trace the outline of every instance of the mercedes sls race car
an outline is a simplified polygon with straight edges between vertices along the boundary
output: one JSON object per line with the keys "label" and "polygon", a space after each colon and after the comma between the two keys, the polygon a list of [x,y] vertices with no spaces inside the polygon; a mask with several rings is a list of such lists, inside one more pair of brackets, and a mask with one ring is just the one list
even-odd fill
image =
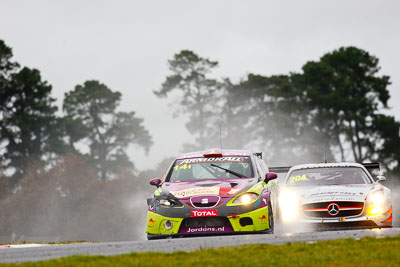
{"label": "mercedes sls race car", "polygon": [[290,225],[295,229],[310,226],[314,229],[345,228],[361,228],[392,227],[392,214],[391,191],[379,182],[387,180],[384,176],[378,175],[376,182],[368,170],[379,168],[379,164],[335,163],[321,163],[317,164],[298,165],[291,167],[286,176],[284,182],[280,187],[278,199],[280,219],[284,225]]}
{"label": "mercedes sls race car", "polygon": [[183,154],[174,161],[162,179],[151,179],[150,184],[157,187],[153,196],[147,199],[148,209],[146,233],[149,239],[172,237],[242,233],[273,233],[274,223],[273,215],[275,200],[273,196],[276,186],[275,181],[270,181],[277,177],[277,173],[270,173],[261,157],[261,153],[254,154],[244,150],[212,150]]}

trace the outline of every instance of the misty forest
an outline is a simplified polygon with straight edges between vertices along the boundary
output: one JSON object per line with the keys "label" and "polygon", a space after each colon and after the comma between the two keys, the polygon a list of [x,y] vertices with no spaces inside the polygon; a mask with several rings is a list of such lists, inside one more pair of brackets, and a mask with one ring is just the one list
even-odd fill
{"label": "misty forest", "polygon": [[[121,93],[98,80],[89,80],[77,85],[64,95],[62,106],[58,107],[52,95],[52,85],[43,79],[39,70],[22,66],[23,62],[14,62],[12,48],[0,39],[0,242],[81,240],[102,241],[135,240],[144,238],[146,199],[155,189],[147,183],[151,178],[162,177],[173,158],[166,158],[149,170],[138,170],[127,154],[127,148],[133,146],[137,154],[146,154],[153,146],[152,134],[144,125],[143,118],[138,117],[134,110],[120,111]],[[171,108],[171,114],[164,115],[186,120],[185,127],[192,136],[192,143],[182,143],[181,151],[186,152],[219,146],[221,137],[224,148],[249,149],[255,152],[263,152],[266,163],[270,166],[290,166],[294,164],[328,161],[379,162],[388,180],[385,184],[392,188],[400,185],[400,122],[388,115],[389,86],[392,80],[380,72],[379,59],[367,51],[352,46],[342,47],[321,56],[318,61],[306,61],[299,72],[267,76],[246,72],[238,82],[226,77],[216,77],[215,71],[219,63],[189,50],[177,51],[166,64],[170,70],[159,88],[149,88]],[[400,210],[394,212],[398,222]]]}

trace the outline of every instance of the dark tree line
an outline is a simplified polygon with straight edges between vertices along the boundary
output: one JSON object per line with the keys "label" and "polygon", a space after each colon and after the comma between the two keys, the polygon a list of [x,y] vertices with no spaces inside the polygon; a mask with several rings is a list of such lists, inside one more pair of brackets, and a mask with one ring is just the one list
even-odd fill
{"label": "dark tree line", "polygon": [[[57,109],[55,99],[51,96],[52,86],[43,80],[38,70],[22,67],[17,63],[12,61],[12,50],[0,39],[0,165],[2,172],[9,175],[13,184],[17,183],[25,174],[28,164],[35,162],[44,162],[51,164],[61,155],[72,152],[83,155],[89,165],[96,169],[99,176],[102,180],[111,178],[120,171],[133,170],[133,165],[126,153],[127,147],[131,144],[136,144],[142,147],[147,151],[152,144],[152,139],[149,133],[143,125],[143,120],[135,116],[134,112],[117,112],[121,98],[121,94],[110,89],[105,85],[97,81],[87,81],[82,85],[78,85],[72,90],[66,93],[63,105],[64,116],[56,116]],[[88,149],[86,153],[81,152],[85,145]]]}
{"label": "dark tree line", "polygon": [[[55,100],[51,95],[52,86],[43,80],[39,71],[21,66],[12,60],[12,50],[0,39],[0,219],[4,226],[0,228],[0,242],[20,241],[27,238],[33,241],[38,236],[43,238],[36,241],[67,240],[105,240],[112,241],[138,238],[142,235],[145,219],[137,215],[145,213],[145,205],[139,201],[152,192],[146,179],[160,176],[173,159],[166,159],[154,169],[141,172],[138,179],[132,174],[133,166],[126,153],[126,148],[133,143],[147,151],[152,144],[151,136],[135,113],[118,111],[122,95],[98,81],[86,81],[65,94],[61,117],[57,112]],[[356,47],[344,47],[324,55],[317,61],[307,62],[300,72],[268,76],[249,73],[236,83],[226,78],[215,78],[213,72],[219,63],[200,56],[189,50],[180,51],[168,63],[171,72],[155,95],[173,99],[175,115],[180,115],[187,119],[186,127],[194,137],[192,142],[184,145],[184,151],[220,146],[220,133],[224,148],[247,148],[263,152],[269,165],[286,165],[309,162],[322,162],[325,154],[329,161],[378,161],[400,178],[400,123],[383,112],[390,98],[387,88],[390,83],[389,77],[379,74],[379,59]],[[11,190],[9,183],[19,186]],[[123,172],[119,179],[110,179]]]}
{"label": "dark tree line", "polygon": [[[325,157],[334,161],[380,161],[388,170],[399,171],[400,152],[399,122],[382,112],[387,106],[390,96],[387,88],[390,84],[389,76],[379,75],[379,59],[365,51],[354,47],[344,47],[324,55],[317,61],[307,62],[302,68],[301,72],[268,76],[250,73],[237,83],[227,78],[216,79],[212,72],[218,67],[218,62],[200,56],[189,50],[184,50],[176,54],[168,63],[171,72],[155,95],[168,98],[172,92],[178,93],[179,102],[174,104],[176,115],[184,113],[187,119],[186,127],[194,137],[194,141],[184,146],[184,151],[220,146],[220,134],[223,146],[231,148],[250,148],[264,151],[271,164],[291,164],[321,160]],[[98,81],[87,81],[65,94],[62,117],[56,115],[55,99],[51,96],[52,86],[43,80],[38,70],[22,67],[12,60],[12,50],[0,40],[0,165],[3,173],[12,174],[12,180],[14,184],[22,178],[29,163],[36,161],[50,163],[55,162],[60,155],[73,152],[83,155],[87,163],[94,168],[102,179],[112,178],[116,173],[126,170],[132,170],[134,166],[126,154],[126,148],[131,144],[135,144],[147,151],[152,144],[151,136],[143,125],[143,120],[136,117],[134,112],[121,112],[117,110],[122,95]]]}
{"label": "dark tree line", "polygon": [[322,161],[326,158],[331,161],[354,161],[359,162],[380,161],[387,170],[400,173],[400,124],[393,116],[385,115],[383,110],[388,108],[390,77],[379,74],[379,59],[365,51],[354,47],[343,47],[324,55],[317,61],[310,61],[303,65],[302,72],[269,76],[250,74],[240,81],[235,83],[226,78],[218,79],[210,78],[218,62],[198,56],[192,51],[184,50],[175,55],[169,62],[170,74],[155,95],[166,98],[173,90],[180,94],[180,104],[175,111],[184,111],[188,118],[187,128],[196,138],[194,142],[186,145],[186,148],[203,149],[209,146],[219,147],[219,125],[222,125],[222,142],[224,147],[235,148],[247,147],[264,150],[269,162],[273,164],[291,164]]}

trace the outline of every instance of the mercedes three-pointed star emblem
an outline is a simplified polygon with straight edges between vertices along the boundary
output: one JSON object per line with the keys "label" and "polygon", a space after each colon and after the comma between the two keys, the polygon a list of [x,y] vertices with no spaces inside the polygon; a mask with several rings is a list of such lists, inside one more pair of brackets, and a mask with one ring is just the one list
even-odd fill
{"label": "mercedes three-pointed star emblem", "polygon": [[339,207],[336,203],[332,203],[328,206],[327,210],[328,209],[327,213],[328,211],[328,215],[329,214],[332,216],[334,216],[338,214],[339,212]]}

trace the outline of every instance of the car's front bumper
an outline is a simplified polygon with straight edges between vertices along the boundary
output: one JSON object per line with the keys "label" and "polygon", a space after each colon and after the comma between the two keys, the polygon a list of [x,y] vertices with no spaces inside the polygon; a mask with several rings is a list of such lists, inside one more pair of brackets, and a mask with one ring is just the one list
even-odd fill
{"label": "car's front bumper", "polygon": [[[220,217],[227,221],[227,224],[223,225],[215,225],[209,226],[205,225],[198,227],[188,227],[182,224],[185,218],[176,218],[168,217],[149,211],[148,210],[146,232],[148,235],[149,239],[169,237],[214,235],[233,234],[235,233],[248,234],[260,232],[268,232],[270,228],[268,217],[268,206],[263,207],[246,213],[238,214],[232,216]],[[165,223],[168,219],[172,224],[170,229],[165,228]],[[248,223],[250,220],[252,224],[242,225],[245,217]]]}
{"label": "car's front bumper", "polygon": [[364,216],[350,217],[321,218],[312,218],[302,217],[297,219],[293,222],[287,223],[283,223],[284,229],[293,229],[316,230],[331,230],[342,229],[340,230],[349,229],[362,229],[381,228],[385,228],[392,227],[392,213],[387,213],[378,215],[370,216],[362,215]]}

